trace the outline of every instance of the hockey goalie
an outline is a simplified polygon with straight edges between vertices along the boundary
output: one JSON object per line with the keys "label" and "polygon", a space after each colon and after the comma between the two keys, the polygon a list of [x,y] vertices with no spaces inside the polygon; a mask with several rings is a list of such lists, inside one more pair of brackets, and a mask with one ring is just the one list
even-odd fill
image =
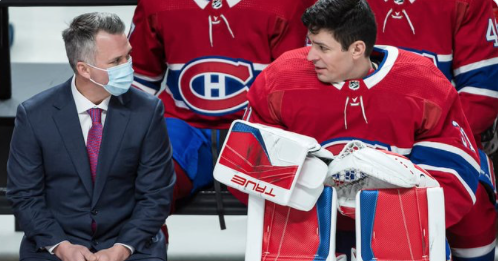
{"label": "hockey goalie", "polygon": [[[218,181],[249,195],[246,260],[347,260],[347,256],[354,260],[445,260],[445,230],[443,193],[437,181],[406,158],[395,153],[371,148],[361,141],[355,140],[348,143],[337,156],[322,147],[314,138],[263,125],[236,120],[232,125],[214,170],[214,176]],[[356,248],[349,253],[336,253],[336,231],[337,211],[356,220]]]}

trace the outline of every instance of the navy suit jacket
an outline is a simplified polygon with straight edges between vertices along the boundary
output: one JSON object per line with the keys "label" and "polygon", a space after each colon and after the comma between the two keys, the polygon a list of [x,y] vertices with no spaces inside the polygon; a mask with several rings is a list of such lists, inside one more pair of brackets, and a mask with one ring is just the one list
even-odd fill
{"label": "navy suit jacket", "polygon": [[[163,105],[157,98],[132,88],[126,94],[110,98],[99,156],[95,184],[92,184],[89,161],[75,104],[71,91],[71,79],[64,83],[41,93],[19,105],[17,112],[8,165],[7,197],[11,202],[16,216],[25,233],[20,250],[20,259],[28,257],[58,260],[56,256],[49,254],[44,248],[58,243],[64,240],[85,246],[94,252],[111,247],[117,242],[135,247],[135,253],[129,259],[159,258],[166,259],[165,238],[159,230],[169,213],[175,176],[171,157],[172,153],[163,116]],[[92,219],[96,220],[97,228],[94,234],[91,228]]]}

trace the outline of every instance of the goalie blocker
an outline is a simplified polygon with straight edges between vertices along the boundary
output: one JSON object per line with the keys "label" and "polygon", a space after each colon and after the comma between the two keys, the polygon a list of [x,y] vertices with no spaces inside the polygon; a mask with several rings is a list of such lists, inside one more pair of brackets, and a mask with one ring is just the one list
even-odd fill
{"label": "goalie blocker", "polygon": [[323,189],[323,185],[328,169],[327,164],[322,160],[329,161],[334,157],[331,153],[321,147],[319,143],[313,138],[271,127],[238,120],[233,122],[228,134],[214,170],[214,178],[224,184],[254,196],[257,196],[284,206],[289,206],[299,210],[309,211],[315,204]]}

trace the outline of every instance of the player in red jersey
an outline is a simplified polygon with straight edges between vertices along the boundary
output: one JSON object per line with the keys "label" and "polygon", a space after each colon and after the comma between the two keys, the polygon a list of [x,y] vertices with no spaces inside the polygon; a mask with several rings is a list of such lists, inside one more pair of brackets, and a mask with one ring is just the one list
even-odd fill
{"label": "player in red jersey", "polygon": [[[462,106],[476,140],[478,148],[482,148],[481,143],[481,134],[492,125],[498,114],[498,86],[496,82],[498,78],[498,33],[492,9],[493,0],[456,0],[452,1],[404,0],[399,1],[389,0],[368,0],[375,15],[378,27],[377,36],[377,44],[383,44],[392,45],[418,53],[430,59],[445,75],[449,80],[453,82],[462,102]],[[477,195],[477,203],[469,214],[454,226],[448,230],[448,237],[450,244],[453,248],[453,256],[455,260],[494,260],[494,254],[496,231],[495,227],[496,213],[493,209],[495,194],[493,168],[488,169],[492,172],[480,175],[479,191],[488,189],[489,196],[482,192]],[[481,164],[489,161],[485,154],[481,153]]]}
{"label": "player in red jersey", "polygon": [[[474,139],[470,136],[471,130],[465,117],[457,91],[431,61],[412,53],[392,47],[374,47],[376,36],[376,25],[374,16],[365,0],[320,0],[305,12],[302,19],[308,29],[311,46],[286,53],[265,69],[257,78],[248,94],[249,106],[245,118],[252,122],[265,124],[313,137],[336,155],[349,140],[359,139],[373,147],[392,151],[406,156],[436,178],[445,191],[446,226],[451,227],[470,211],[476,199],[476,193],[486,193],[477,189],[480,168]],[[337,250],[347,254],[350,246],[341,245],[354,229],[354,220],[338,214]]]}
{"label": "player in red jersey", "polygon": [[427,57],[433,61],[449,80],[453,81],[462,101],[463,108],[479,146],[481,133],[491,126],[498,113],[498,86],[496,82],[498,75],[498,34],[492,8],[492,0],[433,1],[427,0],[403,0],[399,1],[389,0],[368,0],[375,15],[378,27],[377,38],[377,44],[385,44],[407,49]]}
{"label": "player in red jersey", "polygon": [[[307,0],[287,1],[245,0],[140,0],[136,8],[129,36],[133,50],[132,54],[134,63],[135,79],[133,86],[154,94],[158,94],[165,106],[165,117],[174,152],[175,168],[178,177],[175,189],[175,198],[181,198],[202,187],[212,184],[213,154],[220,145],[220,138],[233,120],[241,118],[247,103],[246,94],[258,74],[271,62],[285,51],[304,46],[306,37],[306,29],[298,19],[307,7],[315,1]],[[166,84],[161,86],[163,79]]]}

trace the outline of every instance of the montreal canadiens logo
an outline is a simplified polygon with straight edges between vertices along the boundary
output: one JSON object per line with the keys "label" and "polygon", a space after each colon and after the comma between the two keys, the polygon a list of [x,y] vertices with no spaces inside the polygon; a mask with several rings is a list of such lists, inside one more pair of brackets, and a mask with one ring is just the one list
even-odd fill
{"label": "montreal canadiens logo", "polygon": [[246,61],[220,58],[202,58],[186,64],[182,70],[178,80],[179,92],[185,102],[190,109],[200,114],[213,115],[222,115],[229,114],[244,108],[248,104],[246,96],[249,87],[253,80],[254,76],[252,64]]}

